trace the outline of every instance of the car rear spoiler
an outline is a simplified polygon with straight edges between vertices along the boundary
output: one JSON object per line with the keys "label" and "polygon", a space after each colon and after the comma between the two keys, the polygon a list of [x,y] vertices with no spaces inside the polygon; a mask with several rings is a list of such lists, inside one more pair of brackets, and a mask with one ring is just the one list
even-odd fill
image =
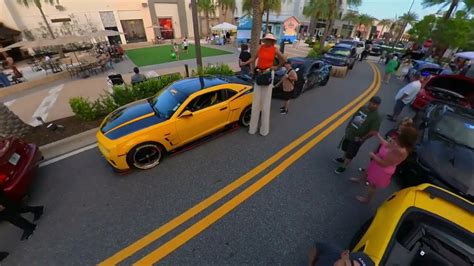
{"label": "car rear spoiler", "polygon": [[422,190],[432,196],[430,197],[439,198],[440,198],[449,202],[471,213],[471,214],[474,213],[474,204],[468,200],[467,199],[463,199],[458,196],[452,194],[434,186],[429,186]]}

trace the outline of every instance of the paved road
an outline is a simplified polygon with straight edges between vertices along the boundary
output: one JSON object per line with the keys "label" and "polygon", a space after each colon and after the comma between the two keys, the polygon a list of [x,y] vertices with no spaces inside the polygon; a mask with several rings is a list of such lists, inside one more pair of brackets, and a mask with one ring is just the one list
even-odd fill
{"label": "paved road", "polygon": [[[157,168],[120,176],[113,174],[95,149],[77,155],[42,168],[35,183],[31,202],[46,205],[46,211],[35,234],[27,241],[19,242],[21,231],[8,224],[0,223],[0,250],[7,250],[12,253],[4,265],[93,265],[102,261],[163,225],[240,177],[346,105],[368,88],[374,76],[368,63],[358,63],[345,79],[331,79],[327,86],[306,92],[303,96],[292,102],[289,115],[284,116],[277,113],[281,101],[273,100],[270,136],[265,137],[248,135],[243,128],[186,152],[166,158]],[[356,194],[364,192],[364,187],[351,184],[347,179],[356,174],[356,168],[367,163],[367,153],[376,145],[373,140],[366,143],[349,171],[339,176],[332,173],[335,167],[331,159],[339,155],[336,147],[343,131],[342,125],[301,158],[291,165],[275,179],[222,218],[162,260],[164,264],[174,265],[273,264],[305,265],[308,251],[313,241],[324,240],[340,246],[345,246],[359,226],[372,215],[382,200],[397,188],[394,184],[388,189],[379,193],[370,205],[361,205],[353,199]],[[176,236],[241,192],[273,168],[271,167],[244,185],[166,235],[122,262],[126,266],[134,263]],[[391,109],[397,84],[382,86],[378,94],[383,97],[382,114]],[[383,132],[394,125],[384,120]]]}

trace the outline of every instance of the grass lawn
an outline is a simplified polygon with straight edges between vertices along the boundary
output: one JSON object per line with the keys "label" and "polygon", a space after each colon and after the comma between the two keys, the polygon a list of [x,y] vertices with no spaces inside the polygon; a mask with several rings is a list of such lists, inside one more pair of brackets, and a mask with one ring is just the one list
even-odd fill
{"label": "grass lawn", "polygon": [[[172,45],[164,45],[162,46],[158,46],[146,48],[135,49],[126,51],[127,56],[138,66],[143,66],[173,62],[177,60],[171,57]],[[202,56],[206,57],[222,55],[231,54],[231,52],[226,51],[222,50],[209,48],[201,46]],[[181,48],[180,60],[195,59],[195,52],[194,45],[190,44],[189,49],[189,54],[185,54]]]}

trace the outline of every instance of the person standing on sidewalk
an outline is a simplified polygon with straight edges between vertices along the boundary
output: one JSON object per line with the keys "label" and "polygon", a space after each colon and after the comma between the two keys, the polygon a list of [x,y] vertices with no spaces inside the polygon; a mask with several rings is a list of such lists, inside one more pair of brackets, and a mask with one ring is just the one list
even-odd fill
{"label": "person standing on sidewalk", "polygon": [[387,85],[388,84],[391,78],[391,76],[396,70],[399,63],[398,61],[398,57],[396,56],[392,56],[392,57],[387,64],[385,68],[384,81]]}
{"label": "person standing on sidewalk", "polygon": [[29,238],[33,233],[36,228],[36,225],[23,218],[20,214],[29,212],[34,214],[34,221],[37,221],[42,215],[44,210],[44,206],[37,206],[33,207],[22,203],[17,204],[9,200],[4,192],[0,188],[0,220],[5,220],[18,227],[24,230],[21,239],[21,240],[25,240]]}
{"label": "person standing on sidewalk", "polygon": [[391,115],[387,115],[387,119],[391,121],[395,122],[405,106],[409,104],[414,100],[421,89],[422,85],[422,78],[419,73],[415,73],[412,78],[411,82],[399,90],[395,97],[396,102]]}
{"label": "person standing on sidewalk", "polygon": [[296,72],[292,67],[290,62],[286,61],[284,65],[284,66],[287,70],[287,71],[284,76],[278,84],[274,86],[277,87],[281,84],[283,88],[283,97],[285,101],[283,106],[280,109],[280,114],[287,114],[288,112],[289,102],[293,95],[294,87],[298,77],[297,76]]}
{"label": "person standing on sidewalk", "polygon": [[335,170],[336,175],[344,172],[352,160],[357,154],[362,144],[368,139],[378,133],[382,119],[378,111],[378,109],[381,103],[381,98],[377,96],[373,96],[370,100],[368,105],[363,107],[356,112],[349,123],[346,128],[345,134],[339,146],[344,153],[343,157],[334,159],[335,162],[342,165]]}
{"label": "person standing on sidewalk", "polygon": [[[253,55],[252,58],[242,64],[243,66],[248,65],[257,61],[257,64],[255,72],[255,83],[253,96],[251,120],[249,130],[249,134],[255,134],[258,128],[259,120],[261,120],[260,131],[260,135],[264,136],[268,135],[270,127],[270,114],[272,90],[273,87],[274,71],[280,68],[285,61],[284,57],[275,45],[276,41],[276,37],[272,34],[268,33],[264,37],[262,41],[263,43],[260,47],[257,54]],[[274,67],[275,56],[278,60],[278,65]]]}
{"label": "person standing on sidewalk", "polygon": [[248,50],[249,48],[247,44],[242,44],[241,47],[241,52],[239,56],[239,65],[241,69],[241,74],[244,75],[250,75],[251,71],[251,69],[250,65],[243,65],[243,63],[249,61],[247,60],[251,59],[251,55]]}

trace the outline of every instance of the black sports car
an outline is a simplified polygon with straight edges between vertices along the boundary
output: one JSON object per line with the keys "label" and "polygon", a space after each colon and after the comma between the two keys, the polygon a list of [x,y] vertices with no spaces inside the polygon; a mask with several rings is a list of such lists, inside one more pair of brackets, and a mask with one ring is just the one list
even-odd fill
{"label": "black sports car", "polygon": [[[322,86],[326,85],[330,78],[331,66],[324,62],[320,60],[311,59],[311,58],[296,57],[294,58],[289,58],[288,61],[292,63],[292,68],[296,71],[298,78],[295,84],[295,87],[293,97],[294,98],[298,97],[301,93],[309,89],[311,89],[317,86]],[[275,77],[274,84],[277,84],[286,73],[286,69],[283,68],[275,72]],[[272,96],[276,98],[283,98],[282,85],[273,88]]]}
{"label": "black sports car", "polygon": [[378,45],[373,45],[369,52],[369,55],[374,56],[381,56],[382,54],[382,48]]}
{"label": "black sports car", "polygon": [[424,114],[420,116],[422,121],[415,121],[416,124],[420,124],[420,138],[415,151],[411,154],[407,160],[398,167],[397,172],[402,184],[409,186],[427,182],[444,187],[473,201],[474,195],[474,173],[473,169],[474,161],[474,111],[472,110],[453,105],[440,103],[432,103],[426,109]]}

